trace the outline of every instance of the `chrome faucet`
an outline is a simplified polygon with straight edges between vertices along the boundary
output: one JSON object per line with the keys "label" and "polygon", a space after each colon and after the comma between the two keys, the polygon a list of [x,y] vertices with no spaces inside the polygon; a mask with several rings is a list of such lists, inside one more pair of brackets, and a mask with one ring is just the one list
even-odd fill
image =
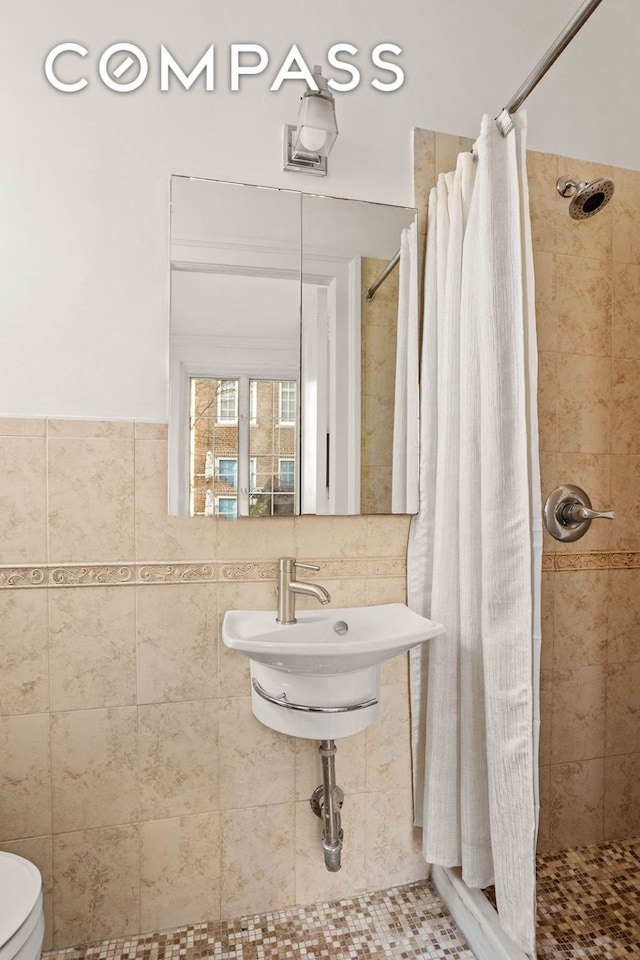
{"label": "chrome faucet", "polygon": [[296,622],[295,611],[295,594],[302,594],[315,597],[323,605],[330,602],[331,596],[325,588],[318,584],[295,580],[296,568],[319,571],[320,567],[314,564],[300,563],[290,556],[279,559],[278,568],[278,614],[276,620],[282,624],[292,624]]}

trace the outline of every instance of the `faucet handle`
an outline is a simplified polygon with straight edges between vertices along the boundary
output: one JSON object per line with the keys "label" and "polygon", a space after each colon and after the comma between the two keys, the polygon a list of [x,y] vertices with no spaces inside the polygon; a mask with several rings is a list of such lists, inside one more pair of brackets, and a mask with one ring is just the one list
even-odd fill
{"label": "faucet handle", "polygon": [[320,570],[320,566],[315,564],[299,562],[294,560],[294,566],[298,568],[316,571],[316,572]]}
{"label": "faucet handle", "polygon": [[560,522],[566,525],[570,523],[579,523],[585,521],[589,521],[600,518],[611,519],[615,519],[615,513],[612,511],[596,511],[578,502],[566,502],[561,508],[557,510],[557,515]]}

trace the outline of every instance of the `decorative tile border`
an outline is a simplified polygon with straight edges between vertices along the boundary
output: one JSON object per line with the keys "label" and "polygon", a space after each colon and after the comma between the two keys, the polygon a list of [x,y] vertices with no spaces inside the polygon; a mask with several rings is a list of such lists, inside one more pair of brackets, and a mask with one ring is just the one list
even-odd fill
{"label": "decorative tile border", "polygon": [[616,555],[605,553],[591,553],[587,554],[556,554],[555,561],[555,568],[557,571],[578,570],[602,570],[609,569],[613,562],[613,557]]}
{"label": "decorative tile border", "polygon": [[44,564],[37,567],[26,566],[0,567],[0,588],[48,587],[121,586],[132,586],[138,584],[178,583],[199,582],[217,582],[217,563],[211,563],[120,563],[116,564]]}
{"label": "decorative tile border", "polygon": [[[126,585],[269,581],[276,581],[277,565],[275,561],[198,561],[194,562],[139,562],[78,564],[0,565],[0,589]],[[321,570],[317,575],[320,580],[346,580],[388,578],[402,578],[406,576],[406,559],[383,557],[318,561]],[[632,552],[555,553],[542,555],[542,572],[566,572],[570,571],[640,569],[640,551]]]}
{"label": "decorative tile border", "polygon": [[48,577],[46,569],[42,567],[22,566],[5,566],[0,568],[0,588],[35,587],[39,587],[47,584]]}
{"label": "decorative tile border", "polygon": [[601,552],[568,554],[564,553],[547,554],[543,556],[542,572],[557,572],[585,570],[634,569],[640,568],[640,551],[636,552]]}
{"label": "decorative tile border", "polygon": [[616,553],[611,555],[611,569],[625,569],[640,568],[640,552],[630,552],[628,553]]}
{"label": "decorative tile border", "polygon": [[[375,576],[402,576],[406,571],[406,563],[405,559],[375,561],[346,559],[342,560],[321,560],[316,561],[321,570],[316,574],[310,571],[304,571],[303,578],[308,579],[318,578],[322,580],[343,579],[357,579]],[[227,581],[275,580],[277,576],[277,562],[273,561],[245,562],[219,562],[219,581]],[[386,569],[392,569],[397,570],[401,567],[401,573],[381,572],[372,572],[372,562],[381,563],[381,571],[387,565]]]}
{"label": "decorative tile border", "polygon": [[[275,581],[277,573],[276,561],[198,561],[194,562],[170,562],[83,564],[0,565],[0,589],[91,586],[230,582]],[[319,580],[346,580],[388,578],[402,578],[406,576],[406,560],[402,558],[346,558],[338,560],[317,561],[321,569],[317,576]],[[566,572],[570,571],[640,569],[640,551],[634,552],[602,552],[566,554],[558,553],[542,555],[542,572]]]}
{"label": "decorative tile border", "polygon": [[157,584],[176,583],[211,582],[217,581],[217,566],[214,562],[206,564],[190,564],[186,563],[164,564],[136,564],[136,582],[141,583]]}
{"label": "decorative tile border", "polygon": [[229,562],[229,563],[218,563],[218,579],[221,581],[244,581],[267,580],[275,580],[277,573],[277,566],[276,562]]}
{"label": "decorative tile border", "polygon": [[[227,582],[276,581],[277,565],[275,561],[198,562],[142,562],[70,564],[12,565],[0,566],[0,589],[33,588],[51,587],[118,586]],[[407,564],[403,558],[379,558],[375,559],[350,559],[319,561],[320,571],[317,576],[321,580],[405,577]]]}
{"label": "decorative tile border", "polygon": [[360,579],[372,575],[368,573],[368,561],[365,559],[356,560],[352,559],[330,560],[324,560],[310,561],[315,563],[321,568],[317,574],[312,571],[304,571],[302,579]]}
{"label": "decorative tile border", "polygon": [[96,565],[74,566],[63,565],[65,566],[52,566],[48,568],[50,586],[63,586],[106,585],[125,584],[134,581],[134,567],[127,565]]}
{"label": "decorative tile border", "polygon": [[374,578],[378,577],[389,578],[400,578],[406,576],[406,559],[383,558],[381,559],[369,559],[367,562],[367,577]]}

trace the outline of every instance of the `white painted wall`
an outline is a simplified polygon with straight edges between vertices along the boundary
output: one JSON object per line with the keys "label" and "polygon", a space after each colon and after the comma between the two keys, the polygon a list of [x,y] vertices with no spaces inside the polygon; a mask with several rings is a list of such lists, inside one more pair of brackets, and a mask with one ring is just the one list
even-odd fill
{"label": "white painted wall", "polygon": [[[171,173],[306,189],[333,195],[405,204],[411,202],[411,130],[415,125],[474,136],[482,112],[496,113],[578,6],[578,0],[330,0],[314,5],[293,0],[188,0],[114,0],[100,4],[80,0],[3,0],[0,36],[0,77],[2,89],[0,340],[0,415],[166,419],[168,374],[168,186]],[[529,101],[530,147],[635,168],[640,167],[640,132],[636,68],[640,39],[640,7],[635,0],[606,0]],[[339,136],[325,181],[280,172],[281,125],[295,120],[300,84],[288,83],[276,94],[267,89],[292,41],[297,41],[310,63],[324,63],[327,47],[338,41],[351,41],[362,50],[363,81],[356,91],[338,97]],[[98,84],[96,59],[108,45],[120,39],[136,43],[149,53],[152,68],[146,85],[134,94],[118,95]],[[213,41],[218,51],[217,90],[209,94],[198,88],[159,93],[157,60],[160,42],[189,67]],[[89,47],[87,89],[72,96],[54,91],[44,79],[42,65],[47,51],[66,39]],[[406,83],[397,93],[383,95],[367,85],[374,73],[365,67],[373,44],[387,40],[403,46]],[[227,52],[231,42],[259,42],[269,50],[273,65],[265,76],[247,79],[238,93],[228,91]]]}

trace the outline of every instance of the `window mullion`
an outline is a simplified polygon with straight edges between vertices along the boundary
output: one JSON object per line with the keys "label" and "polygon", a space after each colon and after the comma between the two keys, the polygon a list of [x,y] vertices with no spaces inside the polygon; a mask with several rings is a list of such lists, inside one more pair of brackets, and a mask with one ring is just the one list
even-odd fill
{"label": "window mullion", "polygon": [[248,377],[239,377],[239,410],[238,433],[238,516],[249,516],[250,463],[249,455],[250,437],[250,382]]}

